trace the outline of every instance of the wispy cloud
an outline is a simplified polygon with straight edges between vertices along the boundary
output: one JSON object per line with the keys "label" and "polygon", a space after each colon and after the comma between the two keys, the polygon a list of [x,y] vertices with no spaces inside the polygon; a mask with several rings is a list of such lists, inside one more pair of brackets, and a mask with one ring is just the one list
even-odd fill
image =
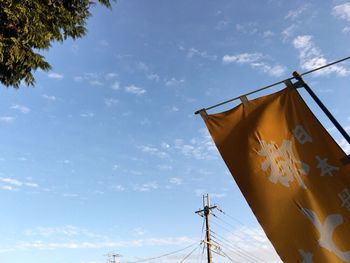
{"label": "wispy cloud", "polygon": [[8,177],[0,177],[0,188],[4,190],[15,191],[19,191],[22,187],[37,188],[40,186],[38,184],[30,181],[20,181],[20,180]]}
{"label": "wispy cloud", "polygon": [[84,118],[91,118],[95,116],[95,113],[91,112],[83,112],[85,113],[81,113],[80,116]]}
{"label": "wispy cloud", "polygon": [[56,101],[56,97],[52,95],[48,95],[44,94],[43,93],[42,98],[49,101]]}
{"label": "wispy cloud", "polygon": [[289,11],[285,17],[285,19],[294,20],[298,19],[301,16],[312,6],[309,4],[305,4],[303,5],[302,5],[296,9],[292,10]]}
{"label": "wispy cloud", "polygon": [[15,119],[14,117],[10,116],[1,116],[0,118],[0,122],[5,123],[13,123]]}
{"label": "wispy cloud", "polygon": [[[328,63],[321,51],[314,43],[312,35],[300,35],[293,40],[293,44],[295,48],[299,51],[299,56],[300,62],[302,69],[307,70],[311,70],[324,65]],[[350,74],[349,70],[342,66],[337,65],[333,65],[322,70],[315,72],[315,74],[320,75],[327,75],[333,73],[339,76],[346,76]]]}
{"label": "wispy cloud", "polygon": [[111,87],[113,90],[119,90],[120,88],[120,83],[118,81],[114,81],[114,82]]}
{"label": "wispy cloud", "polygon": [[48,75],[49,78],[60,80],[64,78],[64,75],[59,73],[54,72],[50,72]]}
{"label": "wispy cloud", "polygon": [[165,80],[165,85],[169,87],[174,86],[178,86],[184,83],[186,81],[183,79],[177,79],[173,77],[174,78],[168,79]]}
{"label": "wispy cloud", "polygon": [[205,59],[211,60],[213,61],[217,59],[217,57],[218,56],[209,54],[205,51],[201,51],[197,49],[193,48],[189,48],[188,52],[187,53],[187,58],[192,58],[197,56]]}
{"label": "wispy cloud", "polygon": [[272,65],[268,62],[264,55],[260,53],[239,53],[241,54],[231,55],[227,55],[223,56],[222,60],[224,64],[229,64],[233,63],[242,64],[247,64],[251,66],[252,68],[257,69],[270,75],[275,77],[279,77],[283,75],[286,71],[286,67],[278,64]]}
{"label": "wispy cloud", "polygon": [[283,30],[282,31],[282,38],[283,42],[285,42],[294,36],[295,32],[298,27],[298,25],[297,24],[294,24],[290,25]]}
{"label": "wispy cloud", "polygon": [[174,178],[170,178],[169,181],[171,184],[180,185],[182,184],[183,180],[182,179],[177,177],[172,177]]}
{"label": "wispy cloud", "polygon": [[114,185],[116,186],[112,186],[112,189],[118,192],[122,192],[126,190],[124,186],[120,185]]}
{"label": "wispy cloud", "polygon": [[12,250],[29,250],[44,250],[67,249],[95,249],[118,248],[127,248],[155,246],[166,246],[173,245],[180,246],[191,244],[196,241],[192,238],[184,236],[178,237],[153,238],[143,239],[128,240],[110,241],[88,241],[76,242],[72,241],[66,242],[49,242],[39,241],[25,242],[21,242],[11,247],[7,247],[7,249]]}
{"label": "wispy cloud", "polygon": [[198,159],[200,160],[205,159],[210,160],[217,159],[218,157],[218,153],[216,148],[211,138],[211,137],[206,129],[201,129],[199,132],[199,136],[195,138],[193,138],[189,141],[186,141],[182,139],[176,139],[174,143],[174,149],[180,153],[187,157]]}
{"label": "wispy cloud", "polygon": [[105,75],[105,79],[109,80],[114,78],[118,77],[118,74],[113,72],[109,72],[111,73],[108,73]]}
{"label": "wispy cloud", "polygon": [[105,98],[104,101],[105,105],[109,107],[110,107],[119,103],[119,100],[114,98]]}
{"label": "wispy cloud", "polygon": [[142,146],[138,146],[138,150],[139,149],[143,152],[149,154],[154,155],[160,158],[165,158],[167,155],[167,153],[163,150],[153,145],[140,145]]}
{"label": "wispy cloud", "polygon": [[248,22],[250,23],[242,24],[236,24],[236,30],[240,33],[251,35],[258,33],[258,30],[257,23],[253,22]]}
{"label": "wispy cloud", "polygon": [[[238,257],[240,258],[239,262],[245,263],[252,262],[252,259],[259,260],[266,262],[276,263],[280,263],[281,261],[262,229],[259,227],[251,227],[243,226],[236,229],[229,233],[224,237],[226,241],[232,244],[236,244],[229,250],[224,250],[228,255],[236,258]],[[242,257],[242,251],[244,251],[244,254],[255,255],[252,257]]]}
{"label": "wispy cloud", "polygon": [[147,79],[155,81],[159,81],[160,79],[159,75],[154,73],[149,73],[151,74],[147,74]]}
{"label": "wispy cloud", "polygon": [[340,19],[346,20],[346,21],[350,22],[350,2],[345,2],[345,3],[338,5],[337,5],[333,7],[332,14],[336,17]]}
{"label": "wispy cloud", "polygon": [[142,185],[138,184],[134,185],[134,189],[135,191],[146,192],[153,190],[155,190],[159,188],[158,183],[156,182],[146,182],[148,183],[140,184]]}
{"label": "wispy cloud", "polygon": [[126,86],[125,89],[126,92],[132,94],[138,95],[138,96],[142,95],[146,93],[146,90],[140,87],[134,86],[136,85],[129,85],[131,86]]}
{"label": "wispy cloud", "polygon": [[20,111],[22,113],[26,114],[30,112],[30,109],[27,107],[23,105],[13,104],[15,105],[13,105],[9,108]]}

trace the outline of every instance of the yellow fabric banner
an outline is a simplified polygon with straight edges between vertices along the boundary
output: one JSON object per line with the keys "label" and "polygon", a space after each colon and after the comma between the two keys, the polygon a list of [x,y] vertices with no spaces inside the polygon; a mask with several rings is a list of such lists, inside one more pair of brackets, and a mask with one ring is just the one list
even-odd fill
{"label": "yellow fabric banner", "polygon": [[350,262],[350,165],[345,165],[339,160],[345,156],[344,152],[331,137],[309,109],[297,91],[293,88],[287,88],[279,92],[246,102],[226,112],[209,115],[204,118],[208,129],[227,166],[258,220],[283,262],[323,263],[336,262]]}

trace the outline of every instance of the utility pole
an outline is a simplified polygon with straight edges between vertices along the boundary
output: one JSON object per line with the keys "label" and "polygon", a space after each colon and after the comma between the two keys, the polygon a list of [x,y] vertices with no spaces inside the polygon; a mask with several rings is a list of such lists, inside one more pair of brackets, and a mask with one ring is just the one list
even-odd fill
{"label": "utility pole", "polygon": [[212,263],[211,244],[210,231],[209,216],[211,212],[211,210],[217,208],[217,206],[210,206],[210,201],[209,194],[205,194],[207,195],[203,195],[203,209],[196,211],[195,213],[200,215],[200,216],[205,218],[206,232],[206,238],[205,243],[207,247],[207,261],[208,263]]}
{"label": "utility pole", "polygon": [[118,258],[122,256],[118,254],[109,254],[107,255],[109,259],[108,258],[108,263],[117,263],[120,261],[116,258]]}

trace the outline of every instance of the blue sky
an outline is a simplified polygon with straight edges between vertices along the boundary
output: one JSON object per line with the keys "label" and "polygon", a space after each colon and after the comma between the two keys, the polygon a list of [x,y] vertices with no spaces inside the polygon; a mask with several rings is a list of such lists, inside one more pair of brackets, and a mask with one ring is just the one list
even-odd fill
{"label": "blue sky", "polygon": [[[212,142],[200,117],[193,114],[197,110],[291,76],[294,70],[302,72],[350,54],[350,1],[288,1],[276,0],[256,1],[205,0],[151,1],[119,0],[111,10],[97,6],[92,9],[93,16],[88,20],[88,36],[76,41],[68,40],[63,43],[54,43],[51,49],[43,53],[54,68],[49,72],[36,72],[36,87],[2,88],[0,99],[0,196],[3,208],[0,220],[0,262],[21,263],[99,263],[106,262],[106,254],[114,252],[122,255],[121,262],[128,262],[159,255],[199,243],[203,219],[193,213],[201,207],[203,193],[210,193],[213,203],[217,203],[227,214],[217,212],[218,218],[213,218],[213,230],[224,239],[236,245],[226,251],[240,262],[251,262],[242,252],[256,255],[264,262],[280,262],[259,227]],[[349,88],[350,66],[344,63],[304,78],[346,129],[350,130]],[[350,148],[305,93],[301,93],[324,125],[346,151],[350,153]],[[192,248],[172,256],[154,262],[179,262]],[[201,249],[197,249],[186,262],[200,262]],[[280,86],[251,98],[284,88]],[[220,111],[237,104],[231,104],[215,110]],[[217,262],[229,262],[217,256]]]}

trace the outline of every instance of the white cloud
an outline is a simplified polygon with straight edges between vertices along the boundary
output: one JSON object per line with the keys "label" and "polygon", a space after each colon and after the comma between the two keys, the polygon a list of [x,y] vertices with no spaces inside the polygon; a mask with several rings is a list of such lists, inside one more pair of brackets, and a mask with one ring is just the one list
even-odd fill
{"label": "white cloud", "polygon": [[101,86],[99,87],[103,86],[103,83],[101,81],[97,80],[90,80],[89,83],[90,85],[95,86]]}
{"label": "white cloud", "polygon": [[283,30],[281,34],[282,34],[282,40],[285,42],[290,39],[290,38],[294,36],[294,33],[297,28],[297,25],[295,24],[293,24],[289,26]]}
{"label": "white cloud", "polygon": [[142,95],[146,93],[146,90],[142,88],[138,87],[134,85],[130,85],[130,86],[125,87],[125,91],[128,93],[138,95],[138,96]]}
{"label": "white cloud", "polygon": [[92,112],[84,112],[86,113],[81,113],[80,116],[86,118],[91,118],[95,116],[96,115]]}
{"label": "white cloud", "polygon": [[15,186],[22,186],[23,184],[23,183],[15,179],[11,178],[6,178],[0,177],[0,182],[8,184]]}
{"label": "white cloud", "polygon": [[137,228],[133,229],[133,231],[134,235],[139,236],[145,235],[147,232],[147,231],[139,227],[140,228]]}
{"label": "white cloud", "polygon": [[4,190],[15,191],[19,190],[22,186],[33,188],[37,188],[40,186],[36,183],[30,182],[20,181],[16,179],[7,177],[0,177],[0,188]]}
{"label": "white cloud", "polygon": [[165,81],[165,85],[169,87],[172,86],[178,86],[184,83],[186,81],[183,79],[177,79],[173,77],[173,78],[170,79]]}
{"label": "white cloud", "polygon": [[147,75],[147,79],[157,81],[161,80],[160,79],[159,75],[155,74],[156,73],[152,73]]}
{"label": "white cloud", "polygon": [[187,58],[192,58],[196,56],[202,57],[202,58],[210,60],[214,60],[213,61],[217,59],[217,56],[215,55],[211,55],[209,54],[205,51],[200,51],[194,48],[190,48],[187,53]]}
{"label": "white cloud", "polygon": [[55,101],[56,99],[56,97],[55,96],[51,96],[49,95],[43,94],[42,97],[43,98],[49,101]]}
{"label": "white cloud", "polygon": [[199,132],[199,136],[195,138],[192,138],[190,141],[186,142],[184,140],[180,139],[176,139],[174,143],[174,148],[181,154],[182,154],[187,157],[194,158],[200,160],[210,160],[217,159],[218,157],[218,152],[214,144],[210,135],[206,129],[201,129]]}
{"label": "white cloud", "polygon": [[106,48],[110,46],[109,42],[106,40],[103,39],[99,41],[100,48],[101,47]]}
{"label": "white cloud", "polygon": [[114,98],[105,98],[104,101],[105,105],[109,107],[113,106],[114,105],[119,103],[119,100]]}
{"label": "white cloud", "polygon": [[119,90],[120,88],[120,83],[117,81],[116,81],[112,84],[111,88],[114,90]]}
{"label": "white cloud", "polygon": [[[264,262],[281,263],[281,261],[270,242],[263,231],[260,227],[252,227],[242,226],[229,233],[224,237],[227,243],[235,245],[230,246],[230,250],[223,250],[231,257],[236,257],[242,254],[242,250],[246,254],[253,255],[253,259],[259,259]],[[252,258],[241,257],[239,262],[245,263],[252,262]]]}
{"label": "white cloud", "polygon": [[172,112],[178,112],[179,110],[179,108],[175,106],[172,106],[171,109]]}
{"label": "white cloud", "polygon": [[265,31],[263,32],[263,36],[264,38],[268,38],[273,36],[276,34],[270,30]]}
{"label": "white cloud", "polygon": [[220,20],[217,24],[215,28],[218,30],[223,30],[227,28],[230,23],[228,20]]}
{"label": "white cloud", "polygon": [[251,66],[253,68],[255,68],[272,76],[277,77],[278,77],[284,74],[287,68],[283,66],[278,64],[274,65],[270,65],[266,60],[264,56],[260,53],[240,53],[242,54],[232,55],[225,55],[222,59],[223,63],[226,64],[236,63],[239,64],[247,64]]}
{"label": "white cloud", "polygon": [[138,69],[142,71],[147,72],[149,71],[149,68],[144,62],[140,61],[136,63],[138,64],[136,65]]}
{"label": "white cloud", "polygon": [[112,79],[118,77],[118,74],[116,73],[110,72],[112,73],[108,73],[105,75],[105,79],[110,80],[108,79]]}
{"label": "white cloud", "polygon": [[56,79],[60,80],[64,78],[63,74],[52,72],[51,71],[48,75],[49,78]]}
{"label": "white cloud", "polygon": [[94,233],[85,229],[71,225],[64,225],[66,226],[52,227],[43,227],[41,226],[30,229],[25,230],[24,234],[27,236],[37,236],[44,237],[61,236],[71,238],[69,237],[74,237],[78,236],[80,237],[85,236],[83,237],[99,238],[103,238],[103,236]]}
{"label": "white cloud", "polygon": [[254,22],[249,22],[251,23],[241,24],[236,24],[236,30],[240,33],[251,35],[258,33],[258,31],[257,24]]}
{"label": "white cloud", "polygon": [[147,153],[149,154],[158,156],[159,158],[163,158],[167,156],[167,153],[165,151],[161,150],[156,147],[152,145],[142,145],[138,147],[142,152]]}
{"label": "white cloud", "polygon": [[332,13],[335,17],[346,20],[346,21],[350,22],[350,2],[346,2],[346,3],[341,4],[333,7],[333,9]]}
{"label": "white cloud", "polygon": [[126,248],[156,246],[168,246],[172,245],[177,246],[182,246],[194,243],[196,241],[192,238],[184,236],[179,237],[157,238],[140,239],[121,241],[94,241],[90,242],[88,241],[76,242],[72,241],[68,242],[45,242],[41,241],[23,242],[17,243],[14,247],[6,249],[13,249],[17,250],[19,249],[24,250],[33,249],[44,250],[67,249],[96,249],[119,248]]}
{"label": "white cloud", "polygon": [[0,118],[0,122],[7,123],[13,123],[15,119],[14,117],[8,116],[1,116]]}
{"label": "white cloud", "polygon": [[173,177],[174,178],[170,178],[169,182],[172,184],[179,185],[181,185],[183,181],[182,180],[181,178]]}
{"label": "white cloud", "polygon": [[295,20],[297,19],[307,11],[311,5],[309,4],[305,4],[303,5],[298,8],[294,10],[290,10],[286,16],[285,15],[285,19]]}
{"label": "white cloud", "polygon": [[160,164],[162,165],[157,165],[157,167],[159,170],[166,171],[172,170],[174,168],[172,166],[168,165]]}
{"label": "white cloud", "polygon": [[[300,62],[302,69],[307,70],[311,70],[327,64],[328,62],[324,57],[320,49],[316,47],[313,41],[312,36],[308,35],[301,35],[296,37],[293,41],[293,45],[299,52],[299,56]],[[339,76],[346,76],[350,74],[350,71],[344,67],[339,65],[334,65],[315,72],[316,75],[327,75],[331,73],[334,73]]]}
{"label": "white cloud", "polygon": [[147,182],[149,183],[145,183],[140,185],[135,185],[134,188],[135,191],[146,192],[153,190],[155,190],[159,188],[158,184],[156,183],[158,182]]}
{"label": "white cloud", "polygon": [[119,192],[125,191],[125,187],[121,185],[116,185],[112,187],[113,189]]}
{"label": "white cloud", "polygon": [[263,57],[261,53],[240,53],[242,54],[232,55],[225,55],[222,60],[223,60],[223,63],[228,64],[235,62],[241,64],[243,64],[255,62],[261,60]]}
{"label": "white cloud", "polygon": [[26,114],[30,112],[30,109],[27,107],[23,105],[20,105],[17,104],[13,105],[9,108],[20,111],[22,113]]}

